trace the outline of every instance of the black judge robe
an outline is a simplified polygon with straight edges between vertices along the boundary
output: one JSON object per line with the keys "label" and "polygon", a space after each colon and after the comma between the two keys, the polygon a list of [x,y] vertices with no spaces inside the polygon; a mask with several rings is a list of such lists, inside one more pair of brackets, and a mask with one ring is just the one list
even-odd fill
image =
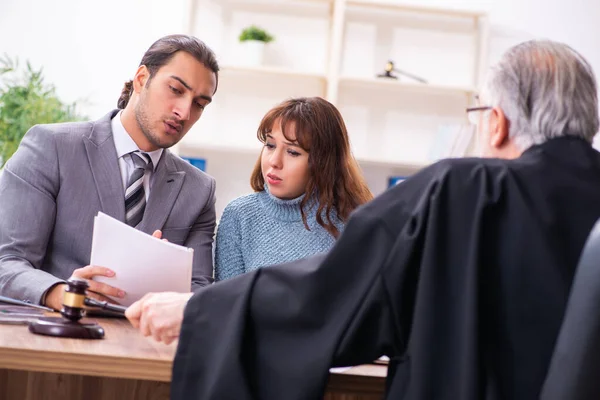
{"label": "black judge robe", "polygon": [[517,160],[479,159],[447,159],[427,168],[356,211],[333,249],[327,254],[287,264],[265,268],[202,289],[191,298],[186,311],[173,368],[172,400],[322,399],[330,367],[367,363],[385,354],[391,358],[386,399],[534,399],[539,395],[565,308],[574,270],[588,233],[600,215],[600,155],[585,141],[574,138],[561,138],[530,148]]}

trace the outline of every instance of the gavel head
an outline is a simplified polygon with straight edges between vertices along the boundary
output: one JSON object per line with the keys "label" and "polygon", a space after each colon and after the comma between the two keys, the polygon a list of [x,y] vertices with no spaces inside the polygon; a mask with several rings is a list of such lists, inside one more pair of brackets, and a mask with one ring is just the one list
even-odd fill
{"label": "gavel head", "polygon": [[67,286],[64,291],[62,305],[60,312],[63,317],[71,321],[75,322],[81,319],[85,314],[84,304],[86,296],[86,291],[89,286],[86,280],[75,278],[70,278],[67,282]]}
{"label": "gavel head", "polygon": [[394,62],[390,60],[386,63],[385,71],[390,72],[392,72],[394,69]]}

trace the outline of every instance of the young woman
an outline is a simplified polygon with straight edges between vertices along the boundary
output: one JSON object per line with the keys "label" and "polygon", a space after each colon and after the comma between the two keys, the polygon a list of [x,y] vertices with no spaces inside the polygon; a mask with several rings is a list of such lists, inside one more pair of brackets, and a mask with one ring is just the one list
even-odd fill
{"label": "young woman", "polygon": [[229,203],[223,212],[217,231],[215,257],[215,280],[224,280],[261,267],[299,259],[329,250],[341,232],[350,214],[354,209],[373,198],[351,153],[348,135],[342,116],[332,104],[319,97],[291,99],[280,104],[268,112],[262,120],[258,129],[257,136],[264,146],[251,177],[251,185],[255,193],[238,198]]}

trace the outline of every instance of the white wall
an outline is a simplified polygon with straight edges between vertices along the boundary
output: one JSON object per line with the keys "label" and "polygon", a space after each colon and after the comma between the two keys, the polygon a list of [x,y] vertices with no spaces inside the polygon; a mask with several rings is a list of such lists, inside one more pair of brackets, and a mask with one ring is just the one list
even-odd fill
{"label": "white wall", "polygon": [[78,109],[91,119],[100,118],[116,105],[123,83],[134,75],[144,51],[160,36],[181,31],[184,20],[183,0],[108,0],[100,1],[60,0],[0,0],[0,53],[6,53],[11,56],[18,56],[22,63],[27,59],[36,67],[43,67],[47,81],[54,84],[60,97],[67,102],[77,101],[82,105]]}
{"label": "white wall", "polygon": [[600,47],[597,40],[600,33],[600,2],[587,0],[552,1],[536,0],[505,0],[494,2],[490,12],[494,24],[501,27],[529,32],[538,37],[547,38],[564,42],[570,45],[583,54],[593,65],[596,74],[600,74]]}
{"label": "white wall", "polygon": [[420,5],[427,5],[486,11],[489,15],[492,26],[490,56],[492,61],[506,48],[502,44],[529,38],[545,38],[564,42],[572,46],[583,54],[592,64],[596,73],[600,75],[600,49],[597,39],[600,34],[600,2],[592,0],[400,0],[403,3],[412,3]]}

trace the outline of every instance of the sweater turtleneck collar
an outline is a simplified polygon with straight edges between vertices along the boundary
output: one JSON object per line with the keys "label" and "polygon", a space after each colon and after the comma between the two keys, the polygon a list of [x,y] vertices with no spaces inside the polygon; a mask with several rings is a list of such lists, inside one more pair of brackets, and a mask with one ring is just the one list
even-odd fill
{"label": "sweater turtleneck collar", "polygon": [[[271,194],[268,189],[267,185],[265,185],[265,189],[261,192],[259,192],[259,198],[262,205],[273,217],[279,220],[290,222],[301,221],[302,219],[300,205],[305,196],[305,193],[296,198],[287,200],[281,199]],[[308,219],[315,213],[314,207],[305,207],[305,212]]]}

